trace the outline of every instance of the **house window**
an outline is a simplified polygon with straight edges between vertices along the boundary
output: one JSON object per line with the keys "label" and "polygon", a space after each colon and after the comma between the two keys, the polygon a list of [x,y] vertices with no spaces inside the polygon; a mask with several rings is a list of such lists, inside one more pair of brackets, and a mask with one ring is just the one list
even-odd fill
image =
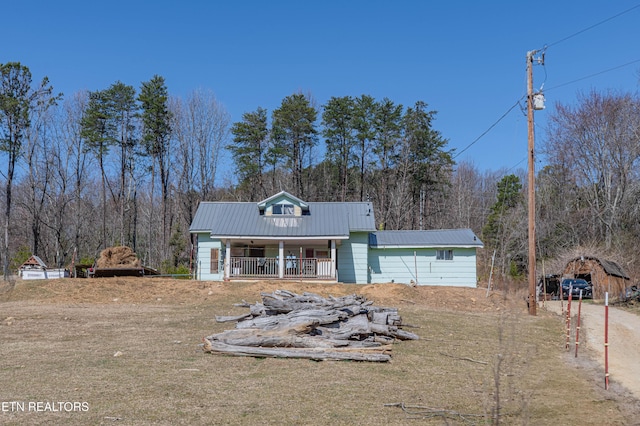
{"label": "house window", "polygon": [[437,260],[453,260],[453,250],[449,249],[445,250],[437,250],[436,259]]}
{"label": "house window", "polygon": [[278,204],[274,204],[272,207],[272,214],[275,215],[294,215],[294,206],[291,204],[282,203]]}
{"label": "house window", "polygon": [[211,249],[210,271],[210,273],[219,273],[219,268],[220,250],[218,249]]}

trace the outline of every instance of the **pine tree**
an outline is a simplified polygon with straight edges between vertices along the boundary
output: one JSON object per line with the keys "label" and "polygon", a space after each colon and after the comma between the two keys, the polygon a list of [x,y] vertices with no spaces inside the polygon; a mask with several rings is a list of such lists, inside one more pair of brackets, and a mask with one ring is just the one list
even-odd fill
{"label": "pine tree", "polygon": [[309,154],[312,147],[316,144],[318,132],[315,127],[315,122],[317,118],[317,112],[307,97],[301,94],[295,94],[285,98],[279,108],[273,111],[272,135],[277,147],[283,149],[287,165],[291,171],[293,183],[293,191],[297,197],[304,197],[305,187],[302,175],[303,168],[310,164],[305,164],[305,155]]}
{"label": "pine tree", "polygon": [[255,112],[244,113],[241,122],[234,123],[231,129],[234,144],[227,145],[227,149],[231,152],[237,171],[239,187],[249,194],[249,201],[257,201],[268,196],[264,182],[264,174],[269,148],[269,131],[267,123],[267,110],[259,107]]}

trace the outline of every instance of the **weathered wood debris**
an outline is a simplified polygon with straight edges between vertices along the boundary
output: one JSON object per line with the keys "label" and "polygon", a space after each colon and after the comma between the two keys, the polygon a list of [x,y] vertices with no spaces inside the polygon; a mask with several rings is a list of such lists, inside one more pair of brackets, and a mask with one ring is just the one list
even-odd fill
{"label": "weathered wood debris", "polygon": [[390,361],[391,344],[397,340],[414,340],[419,338],[416,334],[401,330],[402,321],[397,308],[373,306],[373,302],[359,295],[326,298],[312,293],[297,294],[286,290],[277,290],[272,293],[261,293],[262,303],[250,304],[244,301],[234,306],[248,307],[250,312],[236,316],[216,316],[216,322],[236,322],[236,328],[204,338],[203,348],[206,352],[239,356],[292,358],[305,358],[317,360],[350,360],[384,362]]}

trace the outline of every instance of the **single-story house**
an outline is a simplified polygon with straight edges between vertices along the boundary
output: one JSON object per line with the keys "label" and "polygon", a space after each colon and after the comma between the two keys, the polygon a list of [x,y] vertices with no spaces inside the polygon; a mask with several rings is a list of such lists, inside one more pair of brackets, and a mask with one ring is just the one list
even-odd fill
{"label": "single-story house", "polygon": [[470,229],[418,231],[376,231],[372,204],[368,202],[306,202],[283,191],[260,202],[201,202],[190,228],[196,250],[196,278],[202,280],[269,279],[300,279],[363,284],[392,282],[423,285],[476,286],[476,249],[484,246]]}
{"label": "single-story house", "polygon": [[613,261],[592,256],[579,256],[568,261],[563,271],[563,277],[568,278],[581,278],[592,284],[593,288],[593,297],[596,299],[604,299],[606,291],[612,299],[624,297],[626,289],[630,282],[630,278],[624,270],[617,263]]}

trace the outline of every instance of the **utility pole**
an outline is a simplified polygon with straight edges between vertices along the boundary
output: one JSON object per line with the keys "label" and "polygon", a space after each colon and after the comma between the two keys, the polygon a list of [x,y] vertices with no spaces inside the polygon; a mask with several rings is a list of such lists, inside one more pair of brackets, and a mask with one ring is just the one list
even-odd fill
{"label": "utility pole", "polygon": [[[537,102],[534,105],[533,80],[533,67],[534,57],[538,51],[535,50],[527,52],[527,101],[528,135],[528,149],[529,153],[528,158],[528,275],[529,291],[528,302],[530,315],[537,315],[536,280],[536,255],[535,251],[536,247],[535,232],[535,180],[534,127],[534,109],[542,109],[545,107]],[[544,60],[544,55],[537,61],[541,64]]]}

